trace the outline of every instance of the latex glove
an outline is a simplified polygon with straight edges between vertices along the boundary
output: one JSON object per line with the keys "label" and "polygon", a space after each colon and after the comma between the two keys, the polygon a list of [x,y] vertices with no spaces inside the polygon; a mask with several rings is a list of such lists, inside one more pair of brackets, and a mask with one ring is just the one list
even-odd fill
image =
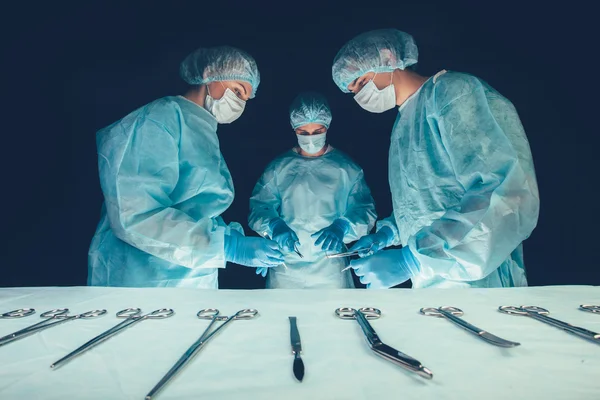
{"label": "latex glove", "polygon": [[370,257],[351,261],[350,265],[354,270],[356,275],[360,278],[360,282],[366,285],[368,289],[374,289],[389,288],[405,282],[420,272],[420,264],[407,246],[397,250],[388,250],[380,252]]}
{"label": "latex glove", "polygon": [[260,267],[256,269],[256,273],[257,275],[261,275],[262,277],[266,277],[267,273],[269,268],[264,267]]}
{"label": "latex glove", "polygon": [[294,245],[300,246],[299,240],[295,232],[280,218],[277,218],[270,222],[270,226],[272,233],[272,240],[278,243],[281,249],[287,252],[294,252]]}
{"label": "latex glove", "polygon": [[329,226],[311,235],[312,238],[317,238],[314,244],[317,246],[321,245],[322,250],[340,252],[344,244],[343,239],[349,228],[349,225],[347,221],[341,219],[337,219]]}
{"label": "latex glove", "polygon": [[252,267],[276,267],[284,262],[284,257],[280,250],[276,242],[266,239],[258,237],[246,237],[233,230],[230,235],[225,235],[225,259],[236,264]]}
{"label": "latex glove", "polygon": [[367,257],[372,255],[388,246],[390,242],[392,242],[394,234],[391,228],[385,226],[376,233],[364,236],[357,241],[348,251],[358,251],[359,257]]}

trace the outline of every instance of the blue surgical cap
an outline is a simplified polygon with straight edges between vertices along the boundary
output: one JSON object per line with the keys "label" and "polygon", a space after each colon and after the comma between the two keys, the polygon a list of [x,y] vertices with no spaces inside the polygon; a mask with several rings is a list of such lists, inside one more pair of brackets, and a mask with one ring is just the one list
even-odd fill
{"label": "blue surgical cap", "polygon": [[347,42],[337,54],[333,62],[332,71],[333,80],[343,92],[349,93],[348,86],[356,79],[368,72],[390,72],[396,69],[404,69],[417,63],[418,57],[418,49],[412,36],[404,32],[394,29],[383,29],[364,33]]}
{"label": "blue surgical cap", "polygon": [[329,128],[332,118],[331,110],[324,96],[318,93],[312,92],[304,92],[297,96],[290,107],[290,122],[293,129],[311,123],[317,123]]}
{"label": "blue surgical cap", "polygon": [[255,60],[248,54],[241,50],[227,46],[220,46],[209,48],[201,48],[188,55],[180,65],[180,74],[183,80],[191,85],[201,85],[216,81],[235,80],[249,82],[252,86],[252,93],[250,98],[254,98],[260,82],[260,75]]}

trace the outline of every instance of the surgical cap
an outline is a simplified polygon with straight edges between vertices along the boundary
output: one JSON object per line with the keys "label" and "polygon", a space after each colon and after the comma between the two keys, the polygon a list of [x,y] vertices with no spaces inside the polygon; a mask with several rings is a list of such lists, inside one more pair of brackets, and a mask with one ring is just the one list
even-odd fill
{"label": "surgical cap", "polygon": [[404,32],[394,29],[383,29],[364,33],[347,42],[337,54],[333,62],[332,71],[333,80],[343,92],[349,93],[348,86],[356,79],[368,72],[390,72],[396,69],[404,69],[417,63],[418,57],[418,49],[412,36]]}
{"label": "surgical cap", "polygon": [[325,97],[318,93],[312,92],[305,92],[297,96],[292,103],[290,110],[290,122],[294,130],[295,128],[311,123],[315,123],[323,125],[328,129],[332,119],[331,111]]}
{"label": "surgical cap", "polygon": [[180,65],[180,75],[184,81],[191,85],[201,85],[216,81],[235,80],[249,82],[252,86],[252,93],[250,98],[254,98],[260,82],[260,75],[255,60],[248,54],[241,50],[227,46],[220,46],[209,48],[201,48],[188,55]]}

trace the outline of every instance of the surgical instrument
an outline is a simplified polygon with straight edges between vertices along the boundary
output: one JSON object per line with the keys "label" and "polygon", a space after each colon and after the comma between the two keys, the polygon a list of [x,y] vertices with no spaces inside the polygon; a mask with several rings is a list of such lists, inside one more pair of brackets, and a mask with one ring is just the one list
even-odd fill
{"label": "surgical instrument", "polygon": [[417,360],[383,343],[378,336],[376,332],[368,321],[368,319],[378,319],[381,315],[381,311],[375,308],[369,307],[357,309],[343,307],[335,310],[335,314],[342,319],[356,319],[361,328],[370,347],[376,354],[426,379],[432,379],[433,375],[431,371],[423,365]]}
{"label": "surgical instrument", "polygon": [[78,355],[92,348],[117,334],[122,331],[146,319],[162,319],[170,317],[174,314],[174,310],[164,308],[156,310],[147,314],[143,315],[141,309],[137,308],[127,308],[116,313],[116,318],[125,318],[125,320],[95,337],[65,356],[52,364],[49,367],[55,369]]}
{"label": "surgical instrument", "polygon": [[420,313],[426,316],[431,316],[440,318],[444,318],[448,320],[469,332],[489,343],[501,347],[515,347],[520,345],[520,343],[509,341],[496,336],[469,323],[458,317],[464,315],[463,311],[455,307],[447,306],[443,306],[438,308],[421,308]]}

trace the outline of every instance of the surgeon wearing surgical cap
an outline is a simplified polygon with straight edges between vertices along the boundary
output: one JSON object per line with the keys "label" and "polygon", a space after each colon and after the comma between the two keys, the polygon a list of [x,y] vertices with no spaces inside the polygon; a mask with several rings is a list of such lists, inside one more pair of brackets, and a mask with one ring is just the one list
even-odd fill
{"label": "surgeon wearing surgical cap", "polygon": [[251,267],[275,267],[284,260],[276,242],[259,237],[245,237],[240,223],[225,223],[221,216],[234,200],[234,188],[231,176],[219,147],[218,124],[232,123],[243,113],[247,101],[255,96],[260,80],[256,63],[250,55],[232,47],[199,48],[183,61],[180,68],[181,78],[191,86],[185,95],[165,97],[145,105],[97,133],[100,181],[104,197],[101,218],[89,250],[88,271],[88,285],[97,286],[218,288],[218,269],[225,267],[227,261]]}
{"label": "surgeon wearing surgical cap", "polygon": [[345,244],[356,240],[367,233],[373,228],[376,218],[374,202],[366,183],[362,169],[344,153],[328,144],[326,140],[332,117],[330,109],[324,97],[320,94],[308,92],[299,95],[290,106],[290,121],[296,135],[297,146],[281,155],[269,164],[254,189],[250,202],[249,227],[263,236],[271,238],[279,244],[285,256],[285,266],[267,269],[258,267],[257,272],[267,277],[266,288],[354,288],[350,270],[342,271],[349,263],[345,258],[329,258],[325,256],[345,250]]}
{"label": "surgeon wearing surgical cap", "polygon": [[[527,285],[522,242],[529,237],[537,223],[539,211],[539,194],[530,147],[522,125],[513,104],[482,80],[468,74],[443,70],[431,77],[423,77],[412,69],[418,58],[417,45],[409,34],[393,29],[365,32],[345,44],[335,57],[332,69],[333,80],[343,92],[354,94],[355,101],[364,109],[373,113],[381,113],[397,107],[399,112],[391,136],[388,176],[393,203],[393,215],[377,223],[377,232],[362,238],[353,246],[362,258],[350,264],[367,288],[389,288],[411,279],[413,288],[488,287],[515,287]],[[378,251],[389,246],[402,244],[402,249]]]}

